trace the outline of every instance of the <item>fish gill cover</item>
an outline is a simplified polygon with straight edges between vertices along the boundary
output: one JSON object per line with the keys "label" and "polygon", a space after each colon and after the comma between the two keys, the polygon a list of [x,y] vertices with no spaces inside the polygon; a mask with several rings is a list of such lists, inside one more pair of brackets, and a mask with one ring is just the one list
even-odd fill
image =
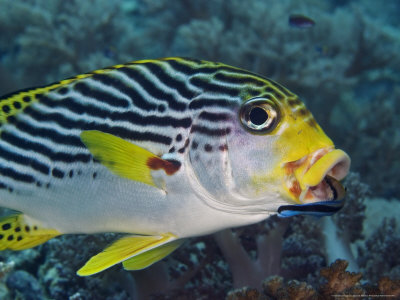
{"label": "fish gill cover", "polygon": [[[397,1],[288,1],[242,0],[190,1],[179,0],[63,1],[29,0],[22,1],[0,0],[0,94],[48,83],[103,67],[132,60],[172,56],[183,56],[222,62],[249,70],[276,80],[300,96],[329,136],[352,157],[352,171],[345,183],[348,191],[344,208],[334,216],[316,220],[311,217],[294,217],[290,219],[271,218],[262,223],[206,237],[192,239],[168,258],[144,271],[127,272],[115,267],[100,275],[81,279],[75,273],[85,259],[93,255],[118,237],[114,234],[58,237],[41,246],[20,252],[0,252],[0,299],[124,299],[225,298],[230,290],[249,286],[254,289],[230,292],[228,299],[250,299],[267,296],[277,299],[306,295],[311,299],[318,299],[334,293],[352,295],[356,294],[399,295],[400,259],[393,249],[399,249],[400,239],[397,210],[399,212],[400,126],[400,54],[399,5]],[[291,15],[304,16],[316,23],[302,29],[287,23]],[[346,284],[337,287],[337,274],[346,279]],[[350,271],[363,274],[359,276],[345,273],[347,264]],[[337,259],[345,259],[348,263],[338,262],[332,264]],[[283,294],[289,288],[294,294]]]}

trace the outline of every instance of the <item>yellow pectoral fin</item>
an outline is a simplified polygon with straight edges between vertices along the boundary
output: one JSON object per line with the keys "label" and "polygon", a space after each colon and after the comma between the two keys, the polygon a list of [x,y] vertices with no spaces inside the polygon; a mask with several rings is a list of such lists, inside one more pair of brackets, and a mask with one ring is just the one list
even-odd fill
{"label": "yellow pectoral fin", "polygon": [[78,270],[77,274],[81,276],[87,276],[95,274],[104,270],[116,264],[161,246],[177,239],[177,237],[169,233],[158,236],[130,236],[121,238],[100,253],[92,257],[82,268]]}
{"label": "yellow pectoral fin", "polygon": [[80,136],[82,141],[91,153],[94,158],[98,160],[111,171],[119,176],[144,183],[149,185],[156,186],[151,175],[152,170],[164,169],[167,174],[171,175],[180,169],[180,164],[172,161],[164,160],[155,155],[149,151],[122,139],[113,135],[94,130],[92,131],[83,131]]}
{"label": "yellow pectoral fin", "polygon": [[39,222],[36,222],[22,214],[17,214],[0,218],[0,250],[4,250],[8,249],[13,250],[22,250],[34,247],[43,243],[50,239],[55,237],[61,234],[58,230],[43,227]]}
{"label": "yellow pectoral fin", "polygon": [[176,240],[138,255],[131,258],[127,260],[122,263],[125,270],[138,270],[146,268],[169,255],[180,246],[184,243],[184,239],[179,239],[181,240]]}

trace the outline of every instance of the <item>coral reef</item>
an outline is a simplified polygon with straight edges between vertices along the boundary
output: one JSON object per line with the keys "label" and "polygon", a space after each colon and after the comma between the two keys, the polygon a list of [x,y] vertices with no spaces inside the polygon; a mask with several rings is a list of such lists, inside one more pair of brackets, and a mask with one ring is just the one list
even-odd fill
{"label": "coral reef", "polygon": [[[395,0],[382,2],[371,0],[341,1],[300,1],[230,0],[200,1],[175,0],[63,1],[27,0],[22,1],[0,0],[0,94],[35,85],[40,85],[98,68],[135,59],[180,55],[219,61],[248,69],[278,81],[301,96],[329,136],[352,157],[352,169],[360,174],[351,173],[345,182],[348,192],[345,207],[332,218],[297,217],[283,220],[275,217],[259,224],[220,233],[214,236],[192,239],[168,258],[146,270],[127,273],[117,266],[102,274],[87,278],[76,277],[75,272],[88,258],[117,237],[113,234],[58,237],[41,246],[20,252],[0,252],[0,299],[7,299],[176,299],[223,299],[232,288],[242,288],[229,293],[227,299],[324,299],[333,294],[399,295],[399,281],[390,279],[400,279],[400,261],[397,254],[400,244],[400,231],[398,223],[400,153],[400,64],[399,3]],[[292,13],[306,14],[316,22],[315,26],[307,29],[289,27],[288,16]]]}
{"label": "coral reef", "polygon": [[316,288],[304,282],[300,282],[296,280],[285,281],[281,276],[272,276],[264,280],[263,285],[263,291],[251,288],[242,288],[228,293],[227,300],[252,300],[275,299],[289,299],[320,300],[342,298],[350,297],[360,299],[368,299],[371,297],[392,298],[397,299],[400,295],[400,280],[392,280],[387,277],[382,277],[376,285],[361,284],[362,273],[351,273],[346,270],[348,263],[344,260],[336,260],[330,267],[324,268],[320,271],[320,276],[324,278],[325,283]]}

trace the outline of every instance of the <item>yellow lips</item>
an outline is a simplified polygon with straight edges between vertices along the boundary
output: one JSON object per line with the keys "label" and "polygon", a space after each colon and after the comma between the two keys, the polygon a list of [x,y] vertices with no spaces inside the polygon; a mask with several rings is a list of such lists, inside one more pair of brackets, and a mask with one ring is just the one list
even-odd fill
{"label": "yellow lips", "polygon": [[347,175],[350,165],[350,158],[344,151],[337,149],[333,149],[330,147],[320,149],[296,161],[286,164],[287,172],[287,181],[288,189],[297,202],[302,203],[307,203],[334,200],[339,200],[344,197],[345,192],[344,187],[338,182]]}
{"label": "yellow lips", "polygon": [[348,155],[342,150],[336,149],[326,154],[316,161],[307,171],[302,178],[298,178],[301,188],[304,189],[311,186],[315,186],[319,184],[325,177],[329,172],[329,175],[337,180],[340,180],[344,178],[348,172],[350,164],[350,159]]}

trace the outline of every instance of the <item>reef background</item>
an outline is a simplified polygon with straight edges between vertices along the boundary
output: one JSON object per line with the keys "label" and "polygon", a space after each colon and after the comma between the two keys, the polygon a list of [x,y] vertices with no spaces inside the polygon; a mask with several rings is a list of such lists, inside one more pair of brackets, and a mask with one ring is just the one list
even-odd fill
{"label": "reef background", "polygon": [[[352,159],[352,172],[347,180],[348,192],[346,207],[334,217],[318,219],[303,217],[282,220],[274,218],[256,225],[192,240],[170,257],[145,271],[125,272],[119,266],[90,278],[76,277],[75,272],[85,260],[116,238],[113,234],[90,236],[67,236],[54,239],[43,245],[26,251],[0,253],[0,299],[122,299],[151,297],[157,299],[223,299],[231,289],[248,285],[273,298],[281,298],[261,285],[262,280],[272,275],[279,275],[282,280],[289,281],[294,279],[309,283],[309,290],[317,289],[330,280],[319,272],[338,258],[349,261],[349,270],[363,273],[363,284],[378,285],[381,276],[400,279],[400,234],[398,220],[399,202],[400,136],[400,2],[395,0],[280,1],[266,0],[121,0],[117,1],[97,0],[78,1],[44,0],[0,0],[0,95],[20,89],[45,84],[81,73],[127,61],[170,56],[185,56],[222,62],[247,69],[275,80],[299,95],[337,146],[349,153]],[[290,27],[287,20],[291,14],[305,14],[317,23],[311,28]],[[352,278],[353,285],[360,282]],[[334,244],[331,239],[337,234]]]}

